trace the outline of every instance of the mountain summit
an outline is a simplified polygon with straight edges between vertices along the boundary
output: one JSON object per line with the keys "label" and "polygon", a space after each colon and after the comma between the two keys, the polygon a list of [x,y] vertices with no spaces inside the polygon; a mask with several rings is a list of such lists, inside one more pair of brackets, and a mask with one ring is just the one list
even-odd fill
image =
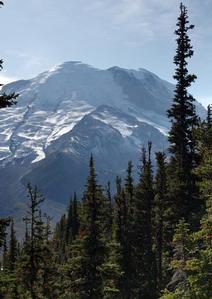
{"label": "mountain summit", "polygon": [[[25,186],[29,181],[33,184],[37,184],[42,192],[47,198],[47,205],[52,208],[52,214],[56,214],[62,203],[66,203],[73,191],[80,192],[84,186],[89,156],[93,152],[101,183],[118,175],[123,175],[129,158],[137,165],[141,146],[152,140],[154,151],[165,149],[167,145],[167,133],[169,129],[169,123],[165,113],[171,104],[174,86],[168,82],[161,79],[154,74],[144,69],[132,70],[114,67],[105,70],[101,70],[77,61],[64,63],[45,72],[30,80],[21,80],[5,85],[3,91],[7,93],[15,92],[19,93],[18,104],[14,107],[0,110],[1,123],[0,130],[0,179],[1,183],[0,192],[0,197],[4,202],[4,208],[3,215],[10,214],[17,207],[21,209],[24,198]],[[200,116],[205,115],[205,109],[197,102],[197,110]]]}

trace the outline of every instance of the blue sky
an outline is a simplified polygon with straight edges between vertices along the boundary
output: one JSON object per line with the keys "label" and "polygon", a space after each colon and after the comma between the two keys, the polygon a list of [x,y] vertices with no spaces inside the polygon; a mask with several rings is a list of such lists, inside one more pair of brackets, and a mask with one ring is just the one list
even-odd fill
{"label": "blue sky", "polygon": [[[180,1],[176,0],[59,0],[5,0],[5,7],[0,10],[1,43],[0,48],[0,57],[5,60],[4,71],[0,73],[0,81],[6,82],[16,79],[33,77],[39,73],[65,61],[74,60],[79,60],[100,68],[106,68],[116,65],[128,68],[145,68],[155,73],[168,81],[173,81],[172,77],[174,70],[174,66],[172,62],[175,51],[175,37],[173,33],[179,11],[179,5]],[[191,35],[192,42],[194,46],[195,54],[189,66],[191,71],[197,75],[198,79],[191,90],[195,97],[205,105],[212,102],[212,84],[211,80],[212,66],[212,20],[211,16],[212,6],[212,0],[185,0],[184,3],[188,6],[190,19],[196,26]]]}

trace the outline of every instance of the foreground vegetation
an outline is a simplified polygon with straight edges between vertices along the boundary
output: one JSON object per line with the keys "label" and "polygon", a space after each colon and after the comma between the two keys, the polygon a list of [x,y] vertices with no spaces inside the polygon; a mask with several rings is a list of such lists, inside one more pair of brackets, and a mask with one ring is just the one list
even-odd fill
{"label": "foreground vegetation", "polygon": [[[77,198],[76,194],[71,198],[67,213],[62,218],[51,233],[51,219],[42,212],[43,198],[36,187],[28,186],[29,203],[25,219],[25,235],[22,242],[17,242],[13,219],[0,219],[0,246],[2,250],[2,262],[0,274],[0,298],[11,299],[102,299],[154,299],[158,298],[167,299],[212,299],[212,277],[211,273],[212,249],[211,233],[212,219],[212,107],[208,106],[208,113],[206,121],[200,121],[196,115],[193,97],[188,93],[188,89],[197,77],[188,73],[186,61],[194,55],[187,32],[194,27],[189,24],[186,9],[182,4],[176,30],[177,42],[177,51],[174,60],[176,67],[175,78],[177,82],[173,104],[168,113],[172,125],[169,136],[170,147],[168,158],[163,151],[155,154],[157,166],[153,173],[151,143],[142,148],[139,169],[139,181],[135,183],[133,177],[133,165],[129,161],[124,181],[117,177],[115,195],[111,194],[110,183],[104,188],[98,184],[93,155],[90,159],[88,180],[82,198]],[[2,108],[12,105],[17,95],[0,95],[0,104]],[[6,235],[6,227],[10,232]]]}

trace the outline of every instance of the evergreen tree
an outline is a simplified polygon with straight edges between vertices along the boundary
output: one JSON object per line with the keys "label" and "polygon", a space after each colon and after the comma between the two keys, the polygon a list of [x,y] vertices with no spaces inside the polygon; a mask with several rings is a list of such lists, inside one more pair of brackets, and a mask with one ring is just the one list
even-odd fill
{"label": "evergreen tree", "polygon": [[61,298],[81,298],[92,299],[103,298],[104,292],[104,285],[102,273],[103,273],[103,267],[107,254],[107,249],[103,235],[102,228],[104,221],[104,217],[103,213],[104,209],[104,201],[101,189],[97,184],[93,158],[91,155],[90,164],[90,173],[87,182],[87,186],[82,205],[81,224],[79,235],[79,239],[71,246],[71,258],[65,266],[63,271],[65,275],[64,284],[64,289],[65,291]]}
{"label": "evergreen tree", "polygon": [[132,161],[130,161],[128,162],[127,175],[125,181],[125,188],[126,192],[129,197],[129,205],[133,211],[134,205],[133,199],[134,193],[134,189],[132,173],[133,169]]}
{"label": "evergreen tree", "polygon": [[174,63],[176,67],[174,78],[177,81],[173,103],[171,108],[168,112],[168,117],[170,118],[172,127],[169,136],[171,159],[169,176],[170,188],[169,186],[170,195],[173,200],[173,206],[175,218],[175,224],[181,218],[190,219],[193,212],[196,212],[199,208],[200,204],[197,198],[197,189],[195,184],[196,180],[193,171],[196,162],[195,145],[193,137],[193,129],[197,123],[197,119],[195,111],[194,98],[189,94],[188,89],[195,80],[196,76],[188,73],[187,65],[188,63],[188,59],[193,56],[193,49],[187,32],[195,27],[189,24],[187,10],[185,6],[181,3],[180,8],[180,15],[178,19],[177,28],[175,32],[177,44],[176,56],[174,58]]}
{"label": "evergreen tree", "polygon": [[208,105],[207,110],[207,121],[208,129],[211,129],[212,125],[212,105]]}
{"label": "evergreen tree", "polygon": [[116,180],[116,188],[117,192],[115,196],[115,209],[114,213],[115,217],[114,222],[114,230],[116,239],[120,244],[124,243],[126,228],[126,223],[127,209],[124,190],[122,188],[122,183],[121,178],[117,177]]}
{"label": "evergreen tree", "polygon": [[176,227],[175,234],[173,239],[174,251],[174,257],[171,265],[174,272],[171,282],[167,285],[168,290],[166,290],[164,295],[160,298],[168,299],[193,298],[192,293],[189,282],[187,273],[186,272],[186,266],[187,262],[191,256],[192,252],[193,245],[192,240],[190,229],[188,223],[184,222],[186,221],[181,219]]}
{"label": "evergreen tree", "polygon": [[78,209],[78,205],[76,193],[74,193],[74,197],[73,199],[71,198],[68,210],[68,212],[66,224],[66,242],[67,244],[76,239],[79,229],[79,220]]}
{"label": "evergreen tree", "polygon": [[0,221],[0,249],[3,246],[6,235],[6,229],[8,225],[9,227],[10,219],[6,218],[6,219],[1,218]]}
{"label": "evergreen tree", "polygon": [[199,231],[193,233],[189,231],[188,225],[183,220],[179,224],[174,238],[175,252],[174,259],[172,263],[172,266],[175,272],[171,282],[168,286],[169,290],[164,293],[163,299],[206,299],[211,297],[212,291],[212,280],[211,276],[212,260],[212,247],[211,238],[212,216],[212,130],[207,120],[202,126],[199,133],[200,142],[199,143],[202,160],[199,166],[196,170],[196,173],[199,179],[199,183],[201,198],[205,202],[206,212],[201,221],[201,225]]}
{"label": "evergreen tree", "polygon": [[154,195],[153,186],[153,180],[152,167],[150,155],[151,151],[151,145],[149,142],[149,155],[147,160],[146,156],[146,152],[143,148],[142,157],[142,164],[140,174],[140,180],[138,185],[135,191],[135,253],[134,251],[135,259],[136,290],[137,294],[134,298],[151,299],[156,298],[156,268],[155,257],[153,251],[153,225],[152,220]]}
{"label": "evergreen tree", "polygon": [[125,191],[127,210],[127,243],[128,249],[127,247],[128,265],[128,269],[129,275],[128,279],[129,283],[129,289],[132,282],[132,286],[133,288],[133,284],[134,278],[133,279],[134,272],[132,268],[134,267],[133,262],[133,255],[134,255],[133,251],[135,239],[134,230],[134,224],[135,226],[134,219],[135,205],[134,186],[133,175],[132,177],[133,170],[133,166],[131,161],[128,162],[127,175],[125,181]]}
{"label": "evergreen tree", "polygon": [[[19,299],[17,292],[17,280],[15,274],[15,258],[13,261],[14,263],[11,268],[11,235],[10,238],[9,247],[8,249],[6,236],[5,236],[3,248],[2,261],[2,267],[0,273],[0,298],[9,299]],[[10,226],[13,227],[13,225]]]}
{"label": "evergreen tree", "polygon": [[[121,178],[117,177],[116,180],[116,186],[117,192],[115,198],[114,224],[114,239],[117,244],[119,244],[119,255],[117,251],[117,253],[119,256],[118,262],[120,266],[120,268],[123,273],[123,274],[120,280],[119,285],[121,296],[121,298],[128,298],[128,286],[126,285],[127,273],[128,269],[126,268],[129,266],[127,260],[128,260],[127,253],[127,241],[128,243],[127,236],[127,206],[126,195],[121,183]],[[127,293],[125,292],[127,289]]]}
{"label": "evergreen tree", "polygon": [[74,197],[72,207],[72,233],[73,239],[77,239],[76,238],[79,232],[79,219],[78,206],[78,202],[76,193],[74,193]]}
{"label": "evergreen tree", "polygon": [[3,259],[2,266],[3,264],[3,269],[6,270],[9,268],[8,255],[8,251],[7,240],[6,235],[3,243]]}
{"label": "evergreen tree", "polygon": [[172,264],[172,266],[175,271],[174,275],[171,282],[169,283],[168,288],[172,290],[177,290],[177,293],[182,293],[182,297],[184,293],[190,293],[190,287],[187,274],[186,273],[186,266],[187,262],[191,256],[192,252],[192,241],[191,234],[189,226],[184,220],[180,220],[180,221],[176,228],[175,234],[173,239],[174,249],[174,258]]}
{"label": "evergreen tree", "polygon": [[[118,213],[120,220],[120,229],[121,234],[119,239],[116,240],[120,242],[120,256],[123,259],[119,259],[121,269],[123,273],[121,277],[121,285],[120,285],[122,297],[128,299],[134,298],[135,279],[134,266],[134,245],[135,241],[134,228],[134,210],[135,206],[134,201],[134,190],[132,173],[133,169],[133,166],[131,161],[128,162],[127,175],[125,180],[125,184],[124,188],[120,194],[117,194],[117,198],[116,203],[117,202]],[[116,189],[121,191],[121,186]]]}
{"label": "evergreen tree", "polygon": [[211,239],[210,235],[211,219],[209,221],[208,212],[204,217],[201,224],[201,229],[197,232],[191,233],[189,226],[184,220],[180,221],[177,227],[173,242],[174,246],[174,258],[171,265],[174,272],[171,282],[167,286],[168,290],[166,290],[161,298],[166,299],[206,299],[211,298],[212,290],[211,284],[212,282],[211,276],[212,258]]}
{"label": "evergreen tree", "polygon": [[200,195],[204,202],[206,203],[210,198],[212,194],[212,183],[211,185],[212,177],[212,128],[209,117],[208,119],[207,117],[207,122],[202,124],[202,127],[200,127],[198,137],[199,135],[199,144],[198,144],[201,157],[201,161],[199,166],[196,170],[196,173],[199,179],[198,182],[200,189]]}
{"label": "evergreen tree", "polygon": [[16,262],[17,260],[18,250],[18,246],[17,242],[16,235],[14,228],[14,223],[12,219],[11,224],[10,238],[9,247],[8,257],[9,259],[9,268],[12,273],[15,269]]}
{"label": "evergreen tree", "polygon": [[65,243],[71,243],[72,239],[72,218],[73,220],[72,209],[73,201],[71,197],[69,204],[67,218],[65,222],[65,231],[66,229],[65,236]]}
{"label": "evergreen tree", "polygon": [[105,206],[106,211],[104,212],[106,213],[105,217],[106,221],[105,226],[107,236],[110,241],[112,240],[113,234],[113,201],[111,193],[111,185],[109,181],[106,187],[106,191]]}
{"label": "evergreen tree", "polygon": [[[195,254],[191,260],[187,264],[187,270],[189,274],[189,279],[190,285],[194,295],[193,297],[199,299],[203,299],[210,298],[212,291],[212,278],[211,274],[212,264],[212,237],[211,233],[212,221],[212,128],[211,123],[212,125],[211,117],[207,117],[207,130],[202,132],[201,137],[202,142],[201,153],[202,160],[199,166],[196,171],[196,173],[199,179],[200,195],[205,204],[206,212],[202,218],[201,223],[200,230],[193,234],[195,245]],[[211,104],[208,109],[210,111],[207,115],[211,115]]]}
{"label": "evergreen tree", "polygon": [[50,240],[51,232],[51,219],[48,215],[44,215],[44,221],[41,217],[40,222],[40,232],[41,236],[40,241],[41,255],[42,255],[40,268],[39,271],[39,275],[38,279],[40,280],[40,288],[41,298],[51,299],[58,298],[58,293],[59,295],[57,284],[57,278],[59,275],[56,262],[55,256],[55,252],[53,250],[53,246],[51,238]]}
{"label": "evergreen tree", "polygon": [[66,259],[66,248],[67,226],[67,221],[65,213],[61,218],[59,222],[57,223],[54,231],[54,235],[53,239],[54,243],[54,248],[56,255],[56,259],[59,264],[63,263]]}
{"label": "evergreen tree", "polygon": [[27,238],[25,241],[24,247],[20,255],[18,262],[18,268],[17,273],[19,278],[20,284],[20,293],[25,294],[28,298],[35,299],[39,298],[38,296],[39,284],[40,282],[38,278],[41,267],[42,259],[42,251],[41,244],[42,244],[43,224],[40,213],[40,206],[44,199],[38,192],[37,187],[33,188],[30,184],[27,185],[29,202],[27,216],[25,220],[29,227],[29,231],[27,234]]}
{"label": "evergreen tree", "polygon": [[124,274],[122,270],[120,261],[122,260],[120,244],[118,243],[114,240],[113,240],[108,243],[109,250],[109,257],[108,257],[103,265],[102,270],[104,286],[104,299],[123,299],[123,292],[121,288],[121,281],[122,277]]}
{"label": "evergreen tree", "polygon": [[168,257],[170,249],[171,238],[170,217],[170,209],[167,194],[167,179],[166,170],[167,166],[166,161],[166,157],[164,153],[158,152],[156,154],[157,168],[157,172],[155,178],[155,186],[154,209],[154,221],[155,243],[155,250],[157,266],[157,286],[159,292],[163,288],[166,281],[168,262]]}

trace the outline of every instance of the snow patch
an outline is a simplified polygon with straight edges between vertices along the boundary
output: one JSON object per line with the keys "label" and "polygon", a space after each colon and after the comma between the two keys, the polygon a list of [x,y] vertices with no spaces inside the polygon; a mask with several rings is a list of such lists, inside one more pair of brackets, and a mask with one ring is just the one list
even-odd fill
{"label": "snow patch", "polygon": [[36,149],[36,151],[37,157],[31,162],[32,164],[40,161],[44,159],[45,159],[45,155],[44,151],[40,149]]}

